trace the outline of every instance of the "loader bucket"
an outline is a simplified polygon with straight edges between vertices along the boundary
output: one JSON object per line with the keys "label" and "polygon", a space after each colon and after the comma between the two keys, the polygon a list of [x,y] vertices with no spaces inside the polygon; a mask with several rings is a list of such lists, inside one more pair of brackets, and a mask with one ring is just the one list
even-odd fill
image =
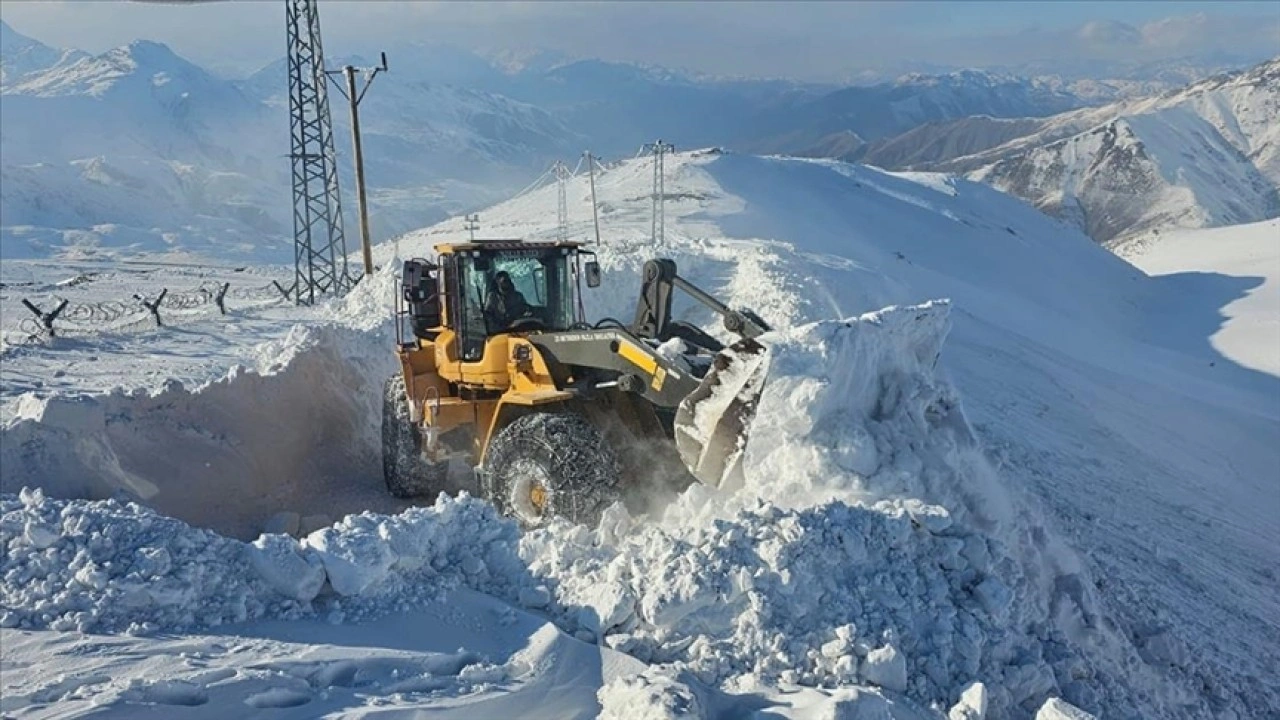
{"label": "loader bucket", "polygon": [[719,353],[699,386],[680,403],[675,416],[674,437],[680,457],[694,477],[704,484],[719,488],[734,489],[741,486],[743,479],[741,464],[748,427],[754,416],[763,383],[766,348],[754,339],[744,339]]}

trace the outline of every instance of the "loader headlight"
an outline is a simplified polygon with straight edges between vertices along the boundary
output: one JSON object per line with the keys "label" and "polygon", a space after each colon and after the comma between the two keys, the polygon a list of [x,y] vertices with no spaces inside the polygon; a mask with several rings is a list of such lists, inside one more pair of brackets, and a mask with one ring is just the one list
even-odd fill
{"label": "loader headlight", "polygon": [[517,345],[513,351],[513,359],[517,362],[521,363],[529,361],[531,358],[532,354],[530,346],[521,344],[523,345]]}

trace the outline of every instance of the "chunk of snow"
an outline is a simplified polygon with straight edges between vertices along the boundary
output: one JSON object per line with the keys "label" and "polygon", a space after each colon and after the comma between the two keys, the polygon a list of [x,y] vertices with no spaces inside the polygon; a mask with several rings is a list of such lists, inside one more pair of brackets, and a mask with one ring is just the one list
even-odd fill
{"label": "chunk of snow", "polygon": [[1040,707],[1035,716],[1035,720],[1097,720],[1096,716],[1080,709],[1058,698],[1050,698]]}
{"label": "chunk of snow", "polygon": [[580,625],[598,636],[604,632],[620,625],[634,615],[636,608],[636,599],[631,591],[619,582],[605,582],[592,589],[590,593],[578,599],[583,605],[580,611]]}
{"label": "chunk of snow", "polygon": [[310,602],[318,595],[326,579],[326,573],[322,558],[310,547],[305,548],[288,535],[268,534],[261,536],[249,545],[248,554],[251,563],[264,580],[274,589],[284,595],[300,602]]}
{"label": "chunk of snow", "polygon": [[1189,648],[1168,629],[1164,629],[1140,639],[1138,644],[1139,652],[1146,661],[1155,664],[1162,664],[1185,667],[1190,663],[1191,658]]}
{"label": "chunk of snow", "polygon": [[687,350],[684,341],[677,337],[673,337],[659,344],[655,349],[656,354],[669,362],[675,361],[678,358],[682,357]]}
{"label": "chunk of snow", "polygon": [[868,653],[862,665],[862,677],[869,682],[891,690],[904,691],[907,687],[907,669],[906,658],[892,645],[885,645]]}
{"label": "chunk of snow", "polygon": [[50,547],[57,542],[60,537],[58,533],[44,523],[37,520],[33,520],[26,523],[23,532],[23,538],[26,543],[32,547],[38,549],[45,549]]}
{"label": "chunk of snow", "polygon": [[1003,617],[1012,599],[1009,589],[997,578],[993,576],[985,579],[974,588],[974,594],[987,612],[997,617]]}
{"label": "chunk of snow", "polygon": [[619,677],[601,687],[597,694],[601,707],[599,720],[631,720],[637,718],[657,720],[698,720],[707,716],[705,708],[692,688],[665,670],[650,668],[639,674]]}
{"label": "chunk of snow", "polygon": [[974,682],[967,686],[962,692],[959,699],[950,709],[948,713],[948,720],[982,720],[986,717],[988,702],[987,690],[984,684],[980,682]]}
{"label": "chunk of snow", "polygon": [[142,697],[146,702],[165,705],[192,706],[202,705],[208,702],[209,697],[205,688],[186,681],[176,680],[166,680],[146,685],[142,691]]}
{"label": "chunk of snow", "polygon": [[322,563],[329,583],[338,594],[347,596],[358,595],[385,578],[396,559],[388,544],[378,536],[376,529],[368,518],[353,516],[337,525],[313,532],[304,539],[304,545],[314,551]]}
{"label": "chunk of snow", "polygon": [[935,534],[941,533],[949,528],[953,524],[950,514],[944,507],[926,504],[916,499],[910,499],[904,503],[904,507],[914,521],[918,523],[928,531]]}
{"label": "chunk of snow", "polygon": [[307,704],[312,700],[311,694],[296,689],[283,687],[273,687],[250,695],[244,698],[244,703],[254,708],[261,709],[291,708]]}

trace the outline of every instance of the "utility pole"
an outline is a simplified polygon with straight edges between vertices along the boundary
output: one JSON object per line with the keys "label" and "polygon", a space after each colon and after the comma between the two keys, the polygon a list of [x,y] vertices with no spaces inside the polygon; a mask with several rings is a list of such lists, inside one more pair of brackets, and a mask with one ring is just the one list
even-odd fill
{"label": "utility pole", "polygon": [[665,182],[664,155],[668,152],[674,151],[674,146],[664,142],[660,139],[653,143],[646,144],[642,150],[653,155],[654,159],[653,172],[653,194],[652,198],[653,206],[651,228],[651,234],[652,242],[656,245],[665,237],[665,221],[663,204],[665,197]]}
{"label": "utility pole", "polygon": [[595,177],[595,161],[589,149],[585,154],[589,173],[590,189],[595,235],[595,244],[600,245],[600,230],[598,208],[596,196]]}
{"label": "utility pole", "polygon": [[478,214],[470,214],[465,216],[465,222],[464,229],[469,232],[470,242],[475,243],[475,233],[479,228],[479,215]]}
{"label": "utility pole", "polygon": [[380,66],[363,70],[368,73],[365,78],[364,87],[357,92],[356,74],[357,68],[347,64],[341,71],[325,71],[331,76],[341,73],[345,76],[345,90],[339,86],[339,90],[349,102],[357,194],[357,207],[360,224],[364,275],[373,274],[373,267],[364,175],[362,147],[358,108],[360,102],[378,73],[387,71],[386,53],[382,52]]}

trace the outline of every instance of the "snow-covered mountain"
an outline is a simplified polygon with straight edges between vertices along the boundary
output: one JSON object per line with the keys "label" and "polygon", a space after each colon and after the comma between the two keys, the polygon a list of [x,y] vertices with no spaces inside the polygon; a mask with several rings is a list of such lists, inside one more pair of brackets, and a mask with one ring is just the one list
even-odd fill
{"label": "snow-covered mountain", "polygon": [[[157,43],[138,41],[96,56],[52,50],[5,27],[5,81],[0,86],[0,164],[3,255],[12,257],[129,252],[186,252],[209,256],[245,256],[286,262],[290,256],[291,225],[286,90],[283,63],[272,65],[242,83],[219,78]],[[507,195],[541,173],[553,158],[578,154],[582,141],[544,110],[493,93],[414,81],[411,71],[381,77],[362,105],[372,230],[381,239]],[[349,200],[352,186],[347,113],[336,91],[331,98],[340,177]],[[348,226],[355,204],[347,202]]]}
{"label": "snow-covered mountain", "polygon": [[901,134],[867,143],[853,136],[834,136],[803,154],[861,162],[893,169],[953,172],[987,181],[1081,227],[1099,242],[1113,242],[1172,227],[1210,227],[1256,221],[1280,214],[1280,135],[1275,118],[1280,115],[1280,58],[1243,71],[1220,75],[1182,88],[1042,117],[1001,117],[985,114],[923,124]]}
{"label": "snow-covered mountain", "polygon": [[976,115],[955,120],[927,123],[898,135],[869,143],[848,141],[840,142],[836,135],[807,151],[803,155],[864,163],[890,169],[918,169],[930,167],[992,148],[1014,139],[1023,137],[1043,127],[1043,118],[1000,118],[987,115]]}
{"label": "snow-covered mountain", "polygon": [[261,104],[158,43],[138,41],[99,55],[42,50],[39,44],[24,38],[29,56],[58,59],[48,67],[33,69],[0,85],[0,169],[5,183],[0,198],[3,226],[0,235],[5,257],[118,250],[179,251],[234,255],[246,245],[261,248],[267,256],[287,258],[287,187],[280,189],[280,171],[271,160],[279,150],[262,131],[268,116]]}
{"label": "snow-covered mountain", "polygon": [[[629,155],[643,142],[659,136],[680,146],[711,144],[781,150],[847,139],[859,147],[865,138],[902,131],[930,119],[947,119],[975,112],[1040,115],[1080,104],[1068,91],[975,72],[939,77],[913,76],[872,88],[845,89],[784,81],[711,78],[632,64],[549,58],[488,58],[447,46],[416,44],[392,53],[392,68],[363,99],[362,115],[373,234],[381,239],[461,211],[479,208],[524,186],[556,159],[574,158],[588,146],[599,155]],[[97,55],[51,49],[5,26],[0,141],[0,172],[5,180],[0,235],[6,257],[146,251],[242,256],[260,247],[263,256],[286,262],[291,229],[284,63],[283,59],[240,81],[225,80],[178,56],[162,44],[140,41]],[[342,182],[349,198],[351,183],[347,113],[337,92],[330,94]],[[329,66],[373,64],[363,59],[334,57]]]}
{"label": "snow-covered mountain", "polygon": [[[388,238],[430,221],[481,207],[514,193],[543,172],[555,159],[576,157],[587,143],[547,110],[496,92],[458,86],[436,80],[437,73],[426,70],[439,52],[421,48],[408,58],[395,57],[389,73],[378,77],[359,105],[374,237]],[[269,108],[272,128],[287,127],[286,65],[282,58],[237,84],[243,91]],[[330,102],[341,181],[349,194],[354,182],[351,166],[349,114],[345,99],[331,87]],[[468,77],[495,83],[498,72],[487,73],[479,66],[455,66],[446,78],[464,82]],[[371,67],[377,62],[356,56],[329,58],[329,67]],[[278,141],[287,143],[287,134],[281,134]]]}
{"label": "snow-covered mountain", "polygon": [[1280,122],[1280,58],[1245,71],[1212,78],[1164,95],[1061,115],[1047,120],[1035,132],[978,153],[939,164],[950,171],[973,168],[970,175],[1026,199],[1045,211],[1072,220],[1099,242],[1117,242],[1172,227],[1215,227],[1256,221],[1280,215]]}
{"label": "snow-covered mountain", "polygon": [[505,94],[547,109],[590,143],[593,150],[603,156],[630,156],[642,143],[660,138],[684,148],[713,145],[739,145],[758,137],[772,112],[788,113],[795,107],[834,89],[830,86],[782,80],[754,79],[729,79],[696,75],[655,66],[590,59],[578,59],[555,63],[526,64],[499,84]]}

